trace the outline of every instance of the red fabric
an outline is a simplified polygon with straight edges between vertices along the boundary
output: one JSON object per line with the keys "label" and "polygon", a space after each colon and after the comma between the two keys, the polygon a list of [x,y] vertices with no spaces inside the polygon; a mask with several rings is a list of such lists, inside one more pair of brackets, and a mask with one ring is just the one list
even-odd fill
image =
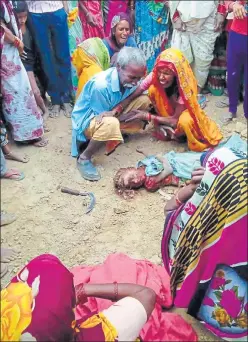
{"label": "red fabric", "polygon": [[[172,304],[172,299],[170,291],[170,279],[164,268],[165,267],[155,265],[148,261],[144,260],[134,260],[123,254],[110,254],[103,264],[91,267],[83,266],[76,267],[71,270],[74,276],[74,284],[75,286],[81,283],[111,283],[115,282],[134,283],[152,288],[157,293],[157,303],[150,318],[143,328],[140,335],[142,340],[151,341],[197,341],[198,339],[196,334],[190,325],[179,315],[166,312],[162,312],[161,305],[169,308]],[[76,309],[76,319],[81,319],[86,315],[93,311],[101,311],[107,308],[112,304],[111,301],[93,298],[89,298],[87,303],[83,306]]]}
{"label": "red fabric", "polygon": [[[248,35],[248,16],[247,16],[243,19],[238,19],[234,18],[231,26],[231,30],[237,33],[245,35]],[[229,11],[230,13],[233,9],[233,4],[236,2],[234,1],[225,1],[225,4],[227,8]],[[246,1],[239,1],[239,3],[246,7],[247,10],[247,6]]]}
{"label": "red fabric", "polygon": [[234,18],[233,21],[231,28],[231,30],[237,33],[244,35],[248,35],[248,18],[247,16],[243,19],[238,19]]}

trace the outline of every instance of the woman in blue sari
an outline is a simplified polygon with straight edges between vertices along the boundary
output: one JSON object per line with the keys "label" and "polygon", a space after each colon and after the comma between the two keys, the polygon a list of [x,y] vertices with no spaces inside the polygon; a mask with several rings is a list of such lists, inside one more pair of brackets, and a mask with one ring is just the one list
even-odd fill
{"label": "woman in blue sari", "polygon": [[154,64],[157,57],[168,45],[169,33],[169,12],[165,0],[161,0],[157,1],[153,0],[149,1],[145,0],[143,1],[135,1],[135,36],[138,47],[144,52],[147,60],[147,65],[149,73],[153,68]]}

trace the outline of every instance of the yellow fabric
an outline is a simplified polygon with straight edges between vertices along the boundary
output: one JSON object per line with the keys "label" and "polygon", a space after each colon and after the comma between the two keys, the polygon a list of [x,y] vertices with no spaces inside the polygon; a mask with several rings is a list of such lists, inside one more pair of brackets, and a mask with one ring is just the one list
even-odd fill
{"label": "yellow fabric", "polygon": [[32,290],[27,284],[20,282],[16,283],[10,283],[9,286],[1,291],[1,341],[19,341],[22,333],[29,325],[31,323],[32,313],[32,303],[33,301]]}
{"label": "yellow fabric", "polygon": [[79,98],[78,97],[86,83],[95,75],[100,72],[103,71],[101,67],[89,56],[79,47],[74,51],[74,52],[72,56],[72,63],[76,69],[78,76],[79,79],[77,92],[76,94],[76,98]]}
{"label": "yellow fabric", "polygon": [[114,117],[103,117],[102,121],[99,123],[97,123],[96,118],[93,118],[90,123],[89,127],[86,129],[85,134],[86,135],[88,139],[92,139],[98,141],[107,141],[112,140],[123,141],[123,140],[120,128],[120,123],[118,119]]}
{"label": "yellow fabric", "polygon": [[202,151],[207,148],[212,147],[217,145],[223,137],[215,122],[210,119],[200,107],[197,98],[197,83],[190,66],[187,60],[179,50],[171,48],[162,52],[157,59],[153,73],[153,78],[152,85],[149,89],[149,95],[151,100],[158,112],[162,116],[173,116],[174,111],[168,98],[162,86],[158,80],[157,73],[158,67],[168,67],[175,73],[177,80],[180,95],[183,100],[187,110],[182,113],[179,119],[176,134],[185,133],[187,137],[189,148],[194,151]]}
{"label": "yellow fabric", "polygon": [[87,329],[92,328],[100,324],[102,325],[103,332],[105,337],[105,341],[107,341],[111,342],[116,340],[117,338],[117,331],[115,328],[101,312],[91,317],[81,324],[80,327],[81,328]]}

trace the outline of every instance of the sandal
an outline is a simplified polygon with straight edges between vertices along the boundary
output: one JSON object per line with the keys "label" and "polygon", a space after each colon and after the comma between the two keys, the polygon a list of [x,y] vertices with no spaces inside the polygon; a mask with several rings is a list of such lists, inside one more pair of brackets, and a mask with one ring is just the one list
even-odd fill
{"label": "sandal", "polygon": [[6,179],[19,181],[24,179],[25,177],[23,172],[21,172],[17,169],[8,169],[5,173],[5,174],[1,176],[1,178]]}
{"label": "sandal", "polygon": [[224,97],[224,98],[218,101],[216,101],[215,106],[218,108],[224,108],[229,107],[229,99],[228,97]]}
{"label": "sandal", "polygon": [[201,108],[202,109],[204,109],[205,108],[207,103],[207,99],[205,95],[201,94],[198,94],[197,96],[198,98],[198,102]]}
{"label": "sandal", "polygon": [[229,123],[232,122],[233,119],[236,118],[236,114],[231,113],[229,112],[228,114],[224,116],[223,120],[221,120],[224,125]]}
{"label": "sandal", "polygon": [[43,147],[47,146],[48,142],[48,140],[42,137],[42,138],[37,139],[33,142],[33,146],[38,147]]}
{"label": "sandal", "polygon": [[4,154],[5,158],[9,160],[13,160],[19,162],[25,163],[29,162],[30,159],[29,158],[27,155],[24,155],[23,157],[19,155],[12,151],[6,154]]}
{"label": "sandal", "polygon": [[61,105],[61,109],[59,110],[63,111],[64,116],[68,118],[71,118],[72,108],[71,104],[69,103],[65,103]]}
{"label": "sandal", "polygon": [[59,115],[60,109],[60,105],[52,105],[50,109],[49,107],[49,117],[52,118],[57,118]]}
{"label": "sandal", "polygon": [[90,160],[83,160],[79,158],[78,158],[77,162],[77,166],[80,173],[83,178],[90,181],[97,181],[101,179],[101,176],[97,169],[92,163]]}

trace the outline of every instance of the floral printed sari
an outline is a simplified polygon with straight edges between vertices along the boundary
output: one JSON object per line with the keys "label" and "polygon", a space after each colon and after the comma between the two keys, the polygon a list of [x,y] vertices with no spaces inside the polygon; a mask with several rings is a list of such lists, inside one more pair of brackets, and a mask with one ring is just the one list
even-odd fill
{"label": "floral printed sari", "polygon": [[204,322],[209,329],[219,336],[230,340],[247,339],[247,314],[248,308],[247,285],[247,203],[247,154],[243,151],[224,147],[207,154],[204,160],[203,165],[206,169],[203,179],[190,200],[167,216],[162,244],[162,252],[164,264],[171,277],[171,289],[174,296],[174,306],[181,308],[188,308],[188,313]]}
{"label": "floral printed sari", "polygon": [[[3,98],[3,104],[2,109],[5,120],[11,125],[13,137],[15,141],[22,141],[33,140],[39,138],[43,135],[43,122],[41,113],[38,108],[32,91],[26,71],[21,61],[17,48],[12,44],[3,41],[3,45],[1,57],[1,90]],[[12,3],[8,0],[2,0],[0,4],[1,14],[1,18],[5,24],[12,28],[14,34],[21,39],[21,33],[18,28],[16,20],[13,12]]]}

